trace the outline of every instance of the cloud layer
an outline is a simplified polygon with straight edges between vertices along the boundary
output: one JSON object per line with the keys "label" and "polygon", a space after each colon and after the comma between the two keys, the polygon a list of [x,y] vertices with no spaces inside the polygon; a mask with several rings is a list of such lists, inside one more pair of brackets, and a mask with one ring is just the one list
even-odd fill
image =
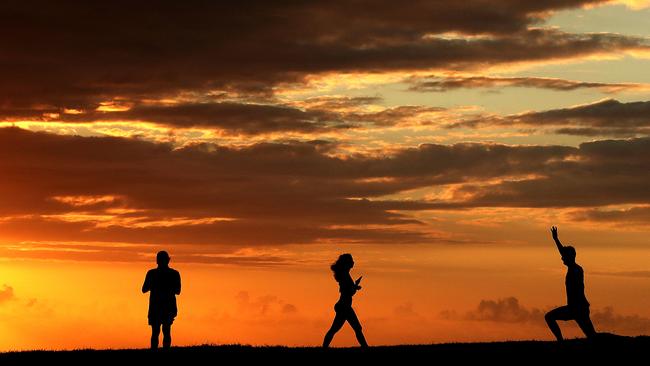
{"label": "cloud layer", "polygon": [[408,90],[422,92],[443,92],[458,89],[482,88],[491,89],[496,89],[506,87],[523,87],[549,89],[560,91],[570,91],[578,89],[599,89],[611,93],[624,90],[640,88],[643,85],[628,83],[616,83],[586,82],[553,78],[531,77],[501,77],[479,76],[441,77],[432,76],[434,77],[419,77],[407,79],[411,85]]}
{"label": "cloud layer", "polygon": [[629,102],[625,103],[612,99],[607,99],[588,104],[564,108],[530,112],[506,116],[493,116],[472,118],[450,125],[451,128],[462,127],[521,127],[554,128],[554,133],[583,136],[607,136],[624,137],[647,136],[650,132],[650,102],[646,101]]}
{"label": "cloud layer", "polygon": [[[79,7],[75,2],[22,2],[3,5],[4,18],[0,30],[13,36],[0,42],[6,60],[1,70],[3,102],[0,106],[0,119],[11,120],[58,115],[64,120],[94,121],[101,117],[110,119],[147,120],[173,126],[212,126],[248,133],[263,133],[272,130],[312,131],[321,127],[322,116],[275,106],[242,106],[217,102],[227,94],[250,99],[271,97],[278,86],[305,82],[307,76],[335,73],[372,73],[403,70],[456,69],[481,68],[486,65],[545,61],[649,49],[645,38],[608,33],[576,34],[536,26],[554,11],[602,3],[598,0],[527,1],[509,0],[486,5],[483,0],[473,0],[457,4],[441,1],[414,1],[406,7],[390,1],[358,1],[352,4],[335,1],[318,1],[306,3],[253,1],[242,4],[199,2],[184,5],[160,4],[154,9],[147,5],[128,2],[94,3]],[[98,115],[96,109],[106,110],[106,103],[137,106],[129,112]],[[184,100],[186,104],[165,106],[147,104],[171,99]],[[345,21],[350,13],[355,13],[355,22]],[[66,111],[85,112],[66,116]]]}
{"label": "cloud layer", "polygon": [[[245,245],[299,243],[330,241],[388,243],[429,242],[443,240],[408,212],[479,207],[568,207],[650,203],[646,183],[648,179],[650,139],[606,140],[581,144],[578,148],[559,146],[517,146],[472,143],[449,145],[425,144],[381,154],[370,153],[341,157],[336,154],[336,144],[323,141],[277,143],[262,143],[241,147],[199,144],[182,147],[127,138],[67,136],[32,132],[15,128],[0,129],[0,166],[6,179],[0,185],[4,199],[0,205],[1,222],[6,238],[22,241],[111,241],[136,243],[219,244]],[[449,191],[446,198],[398,199],[388,197],[419,188],[435,188]]]}

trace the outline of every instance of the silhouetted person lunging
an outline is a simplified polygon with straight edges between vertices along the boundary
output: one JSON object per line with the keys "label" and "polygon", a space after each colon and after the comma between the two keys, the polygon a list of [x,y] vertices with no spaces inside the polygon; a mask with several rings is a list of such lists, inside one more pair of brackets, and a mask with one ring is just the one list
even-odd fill
{"label": "silhouetted person lunging", "polygon": [[181,291],[181,281],[179,272],[169,267],[170,257],[166,251],[159,251],[156,259],[158,267],[147,272],[142,289],[142,293],[150,292],[148,315],[148,322],[152,329],[151,344],[151,349],[158,349],[160,329],[162,325],[163,337],[163,348],[169,348],[171,344],[171,326],[177,313],[176,295],[179,295]]}
{"label": "silhouetted person lunging", "polygon": [[567,272],[565,281],[567,297],[567,305],[552,310],[545,315],[545,319],[550,329],[558,341],[562,341],[563,337],[559,326],[557,320],[569,321],[574,319],[587,337],[591,338],[595,336],[596,332],[590,318],[589,302],[588,302],[584,292],[584,276],[583,269],[575,262],[576,254],[575,248],[571,246],[563,246],[558,237],[557,227],[553,226],[551,229],[552,236],[558,248],[563,262],[567,267]]}
{"label": "silhouetted person lunging", "polygon": [[333,272],[335,280],[339,283],[340,298],[334,307],[336,315],[330,329],[326,334],[323,343],[323,347],[329,347],[334,336],[342,327],[346,321],[348,322],[355,332],[357,340],[362,347],[368,346],[362,331],[362,327],[352,306],[352,297],[362,287],[358,285],[363,277],[360,277],[354,282],[349,272],[354,267],[354,262],[351,254],[342,254],[330,267]]}

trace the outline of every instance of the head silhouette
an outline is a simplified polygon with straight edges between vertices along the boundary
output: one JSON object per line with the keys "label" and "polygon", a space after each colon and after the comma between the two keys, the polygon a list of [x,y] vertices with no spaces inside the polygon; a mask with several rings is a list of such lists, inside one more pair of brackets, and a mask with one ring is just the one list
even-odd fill
{"label": "head silhouette", "polygon": [[333,272],[335,278],[338,282],[342,278],[341,276],[349,272],[354,266],[354,262],[351,254],[345,253],[346,254],[341,254],[338,258],[330,267]]}
{"label": "head silhouette", "polygon": [[170,261],[170,257],[168,253],[165,251],[159,251],[156,257],[156,261],[159,267],[167,267]]}
{"label": "head silhouette", "polygon": [[572,246],[564,246],[562,250],[562,260],[564,264],[568,266],[569,265],[575,264],[576,255],[576,251],[574,247]]}

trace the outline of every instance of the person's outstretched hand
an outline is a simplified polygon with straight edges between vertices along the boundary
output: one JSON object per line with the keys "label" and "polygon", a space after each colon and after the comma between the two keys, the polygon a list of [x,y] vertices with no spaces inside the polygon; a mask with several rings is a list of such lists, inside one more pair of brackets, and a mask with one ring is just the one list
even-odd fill
{"label": "person's outstretched hand", "polygon": [[553,239],[557,240],[558,238],[558,230],[556,226],[552,226],[551,231]]}

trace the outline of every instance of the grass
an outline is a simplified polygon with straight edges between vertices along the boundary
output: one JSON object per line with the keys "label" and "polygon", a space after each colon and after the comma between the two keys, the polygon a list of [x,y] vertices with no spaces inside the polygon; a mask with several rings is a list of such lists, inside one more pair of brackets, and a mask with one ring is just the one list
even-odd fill
{"label": "grass", "polygon": [[542,341],[525,341],[482,343],[458,343],[423,345],[380,346],[367,349],[353,348],[338,348],[324,349],[313,347],[283,347],[279,346],[259,347],[240,345],[206,345],[186,347],[174,347],[168,350],[125,349],[113,350],[29,351],[0,353],[0,363],[13,364],[35,362],[63,362],[69,365],[107,363],[154,363],[158,365],[186,365],[210,363],[223,364],[267,364],[280,365],[343,364],[348,365],[356,363],[364,366],[374,363],[378,365],[391,364],[402,366],[409,364],[495,364],[499,365],[558,364],[593,362],[631,363],[644,358],[650,348],[650,337],[630,337],[607,336],[592,340],[579,339],[566,341],[562,343]]}

